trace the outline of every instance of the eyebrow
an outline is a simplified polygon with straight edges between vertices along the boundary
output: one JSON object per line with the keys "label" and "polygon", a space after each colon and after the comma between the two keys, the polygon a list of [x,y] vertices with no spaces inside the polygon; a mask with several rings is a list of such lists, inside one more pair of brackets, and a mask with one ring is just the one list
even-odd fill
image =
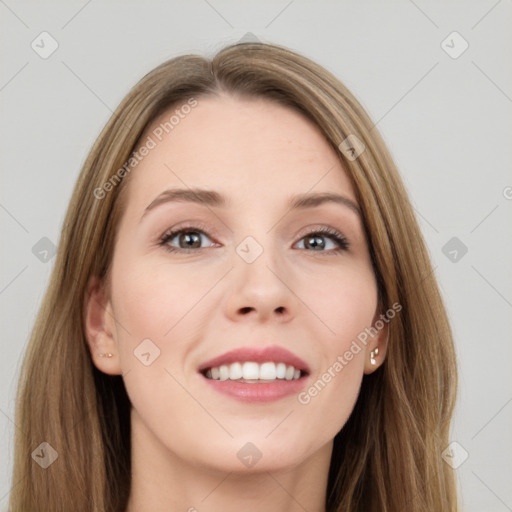
{"label": "eyebrow", "polygon": [[[150,211],[163,204],[174,202],[189,202],[203,205],[211,207],[219,207],[224,208],[232,204],[226,197],[216,191],[197,188],[189,188],[187,189],[169,189],[164,191],[151,202],[146,208],[140,220]],[[361,217],[361,211],[355,202],[344,196],[336,194],[324,192],[325,193],[317,193],[297,195],[292,196],[288,202],[289,210],[313,208],[328,203],[333,203],[345,206]]]}

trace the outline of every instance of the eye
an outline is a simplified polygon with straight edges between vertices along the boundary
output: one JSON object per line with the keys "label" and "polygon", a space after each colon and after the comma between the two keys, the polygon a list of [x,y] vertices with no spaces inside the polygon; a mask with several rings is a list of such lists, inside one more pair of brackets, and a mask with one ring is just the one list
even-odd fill
{"label": "eye", "polygon": [[[186,226],[178,229],[174,229],[164,233],[159,242],[168,252],[194,252],[209,247],[202,245],[205,238],[211,242],[209,246],[214,246],[214,244],[209,236],[202,229],[197,226]],[[302,237],[298,244],[297,248],[320,253],[335,254],[349,249],[349,242],[340,232],[332,228],[326,227],[320,227]]]}
{"label": "eye", "polygon": [[169,252],[187,252],[206,248],[202,245],[204,238],[211,240],[202,230],[195,227],[183,227],[178,229],[169,231],[164,234],[158,244],[162,246]]}
{"label": "eye", "polygon": [[302,238],[298,243],[303,245],[300,249],[312,250],[316,252],[320,252],[337,253],[341,251],[346,251],[349,247],[349,242],[341,233],[334,229],[326,227],[322,227],[314,231],[312,231]]}

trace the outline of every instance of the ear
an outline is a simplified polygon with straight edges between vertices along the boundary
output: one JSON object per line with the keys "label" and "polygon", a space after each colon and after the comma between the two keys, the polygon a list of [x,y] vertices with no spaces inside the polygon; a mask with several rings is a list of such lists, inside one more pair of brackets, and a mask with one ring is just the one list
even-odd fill
{"label": "ear", "polygon": [[[391,320],[378,309],[372,321],[372,326],[369,330],[372,334],[371,338],[366,347],[365,360],[365,366],[364,373],[369,375],[381,366],[385,359],[387,350],[389,331],[389,327],[388,325]],[[372,351],[373,353],[375,363],[372,365]]]}
{"label": "ear", "polygon": [[94,365],[101,371],[107,374],[114,375],[120,375],[122,372],[120,365],[119,352],[116,337],[116,326],[111,303],[107,294],[104,282],[93,276],[89,281],[86,292],[84,319],[85,334]]}

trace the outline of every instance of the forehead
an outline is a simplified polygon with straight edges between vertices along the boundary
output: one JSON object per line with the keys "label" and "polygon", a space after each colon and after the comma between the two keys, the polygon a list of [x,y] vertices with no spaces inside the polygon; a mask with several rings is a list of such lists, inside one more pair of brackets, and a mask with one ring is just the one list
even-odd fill
{"label": "forehead", "polygon": [[157,118],[146,130],[142,138],[142,144],[151,141],[147,146],[153,146],[142,159],[130,177],[129,194],[133,201],[147,202],[166,188],[199,187],[218,190],[228,195],[244,193],[244,201],[255,197],[269,199],[309,192],[340,192],[355,201],[352,185],[337,154],[318,128],[297,111],[264,98],[241,99],[223,95],[219,97],[198,98],[195,107],[181,111],[179,105],[172,107]]}

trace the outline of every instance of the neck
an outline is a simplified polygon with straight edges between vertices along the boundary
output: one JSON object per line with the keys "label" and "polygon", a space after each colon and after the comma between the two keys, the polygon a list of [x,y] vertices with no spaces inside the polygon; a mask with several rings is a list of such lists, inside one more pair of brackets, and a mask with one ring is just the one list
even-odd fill
{"label": "neck", "polygon": [[223,471],[212,466],[194,464],[181,458],[162,445],[136,416],[132,414],[132,478],[130,495],[126,512],[164,511],[211,512],[221,510],[225,512],[254,512],[264,510],[268,512],[303,512],[303,510],[325,512],[327,480],[332,449],[332,443],[328,443],[310,457],[293,468],[280,468],[257,471]]}

